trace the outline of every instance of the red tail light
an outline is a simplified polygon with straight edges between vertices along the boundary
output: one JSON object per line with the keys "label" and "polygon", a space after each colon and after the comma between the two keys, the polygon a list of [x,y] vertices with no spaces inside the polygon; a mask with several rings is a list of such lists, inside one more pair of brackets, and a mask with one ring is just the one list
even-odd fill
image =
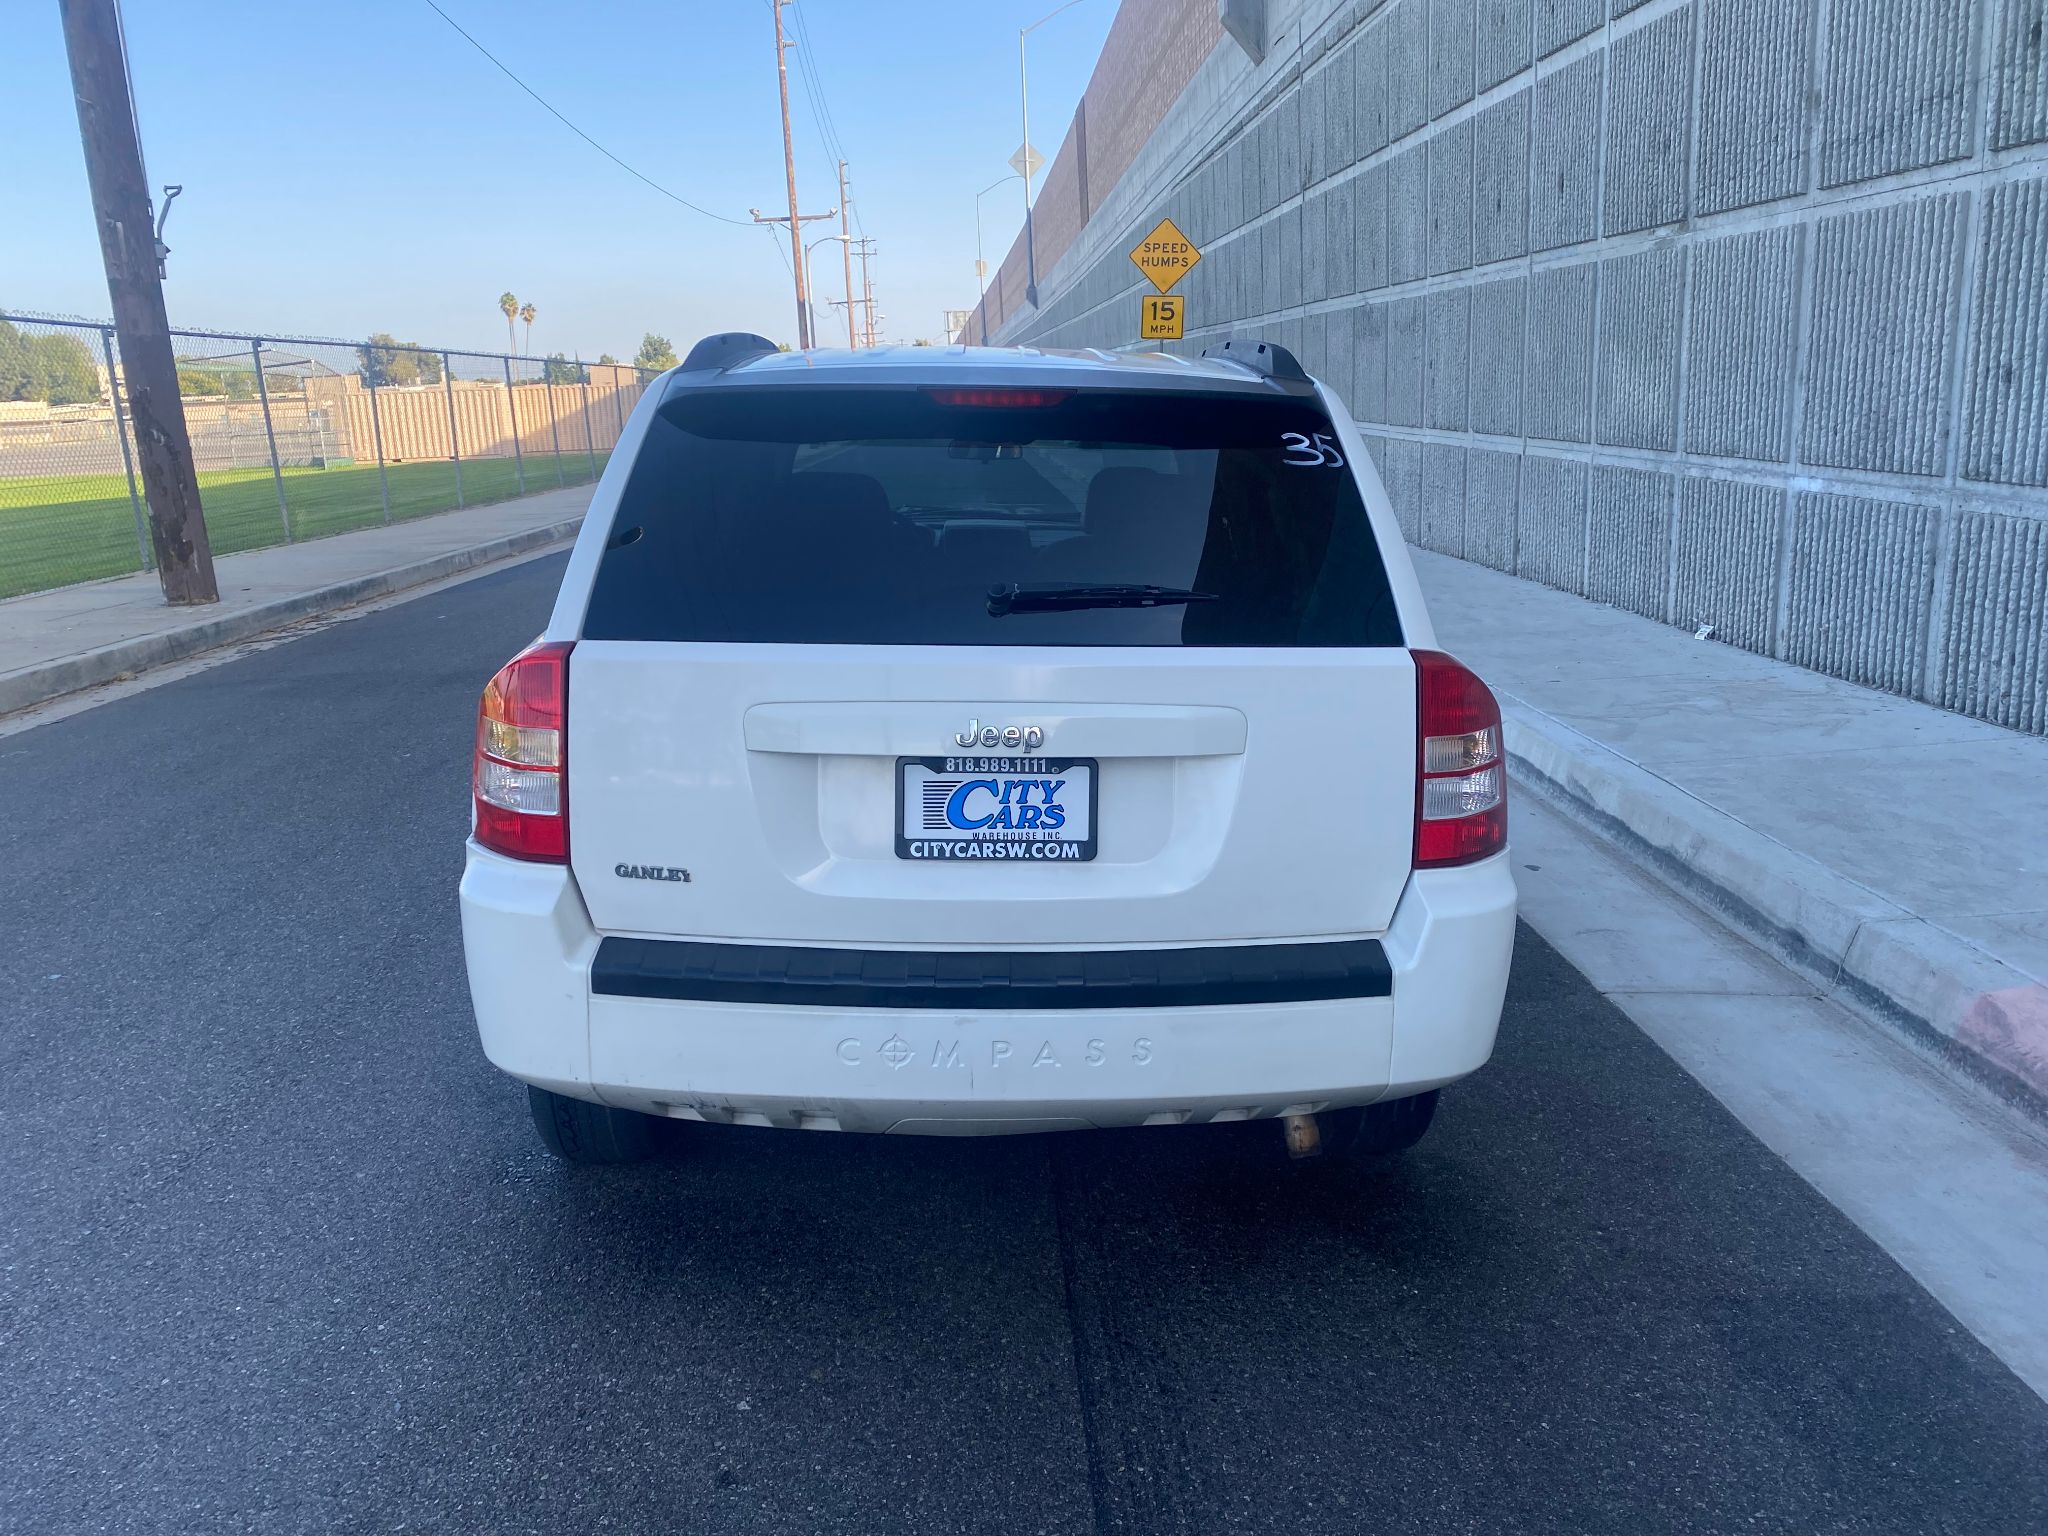
{"label": "red tail light", "polygon": [[1067,399],[1071,391],[1062,389],[1042,389],[991,387],[972,388],[958,387],[927,388],[926,394],[939,404],[952,406],[1002,408],[1040,408],[1058,405]]}
{"label": "red tail light", "polygon": [[1496,701],[1484,682],[1450,656],[1437,651],[1417,650],[1412,653],[1416,665],[1419,739],[1414,862],[1417,869],[1471,864],[1505,848],[1507,827],[1505,770],[1501,715]]}
{"label": "red tail light", "polygon": [[566,771],[567,680],[571,642],[535,643],[506,664],[486,686],[479,707],[473,774],[476,841],[484,847],[516,859],[565,864],[568,858]]}

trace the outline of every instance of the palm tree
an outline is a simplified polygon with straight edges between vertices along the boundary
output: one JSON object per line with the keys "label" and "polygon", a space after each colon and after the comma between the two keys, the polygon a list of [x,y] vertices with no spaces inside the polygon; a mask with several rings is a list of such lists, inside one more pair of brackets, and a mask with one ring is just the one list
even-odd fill
{"label": "palm tree", "polygon": [[530,352],[531,348],[531,327],[537,315],[537,310],[533,303],[527,301],[519,311],[519,315],[526,328],[526,350]]}
{"label": "palm tree", "polygon": [[506,319],[508,330],[508,345],[517,346],[513,330],[513,321],[519,310],[519,302],[511,291],[501,293],[498,302],[498,306]]}

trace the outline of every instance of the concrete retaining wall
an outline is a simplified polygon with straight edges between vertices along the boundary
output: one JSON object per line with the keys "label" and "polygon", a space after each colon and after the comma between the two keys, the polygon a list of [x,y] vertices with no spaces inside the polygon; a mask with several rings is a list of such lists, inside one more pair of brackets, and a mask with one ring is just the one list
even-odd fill
{"label": "concrete retaining wall", "polygon": [[1365,431],[1411,540],[1835,675],[2038,733],[2048,725],[2048,0],[1268,0],[1263,63],[1227,39],[1215,45],[1054,267],[1040,267],[1040,309],[1013,315],[994,338],[1059,346],[1132,346],[1144,283],[1125,253],[1165,213],[1204,250],[1182,285],[1193,327],[1181,351],[1247,332],[1283,341],[1342,392]]}

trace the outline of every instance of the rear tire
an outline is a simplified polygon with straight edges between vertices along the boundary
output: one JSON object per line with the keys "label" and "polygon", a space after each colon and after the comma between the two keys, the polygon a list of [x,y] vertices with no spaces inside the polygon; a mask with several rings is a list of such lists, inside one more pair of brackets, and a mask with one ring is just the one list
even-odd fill
{"label": "rear tire", "polygon": [[536,1129],[550,1152],[566,1162],[582,1165],[615,1165],[642,1161],[654,1153],[660,1120],[654,1116],[592,1103],[528,1085],[529,1105]]}
{"label": "rear tire", "polygon": [[1414,1146],[1430,1128],[1441,1091],[1433,1089],[1424,1093],[1385,1101],[1368,1106],[1323,1112],[1318,1118],[1324,1146],[1329,1153],[1353,1153],[1366,1156],[1385,1156],[1402,1152]]}

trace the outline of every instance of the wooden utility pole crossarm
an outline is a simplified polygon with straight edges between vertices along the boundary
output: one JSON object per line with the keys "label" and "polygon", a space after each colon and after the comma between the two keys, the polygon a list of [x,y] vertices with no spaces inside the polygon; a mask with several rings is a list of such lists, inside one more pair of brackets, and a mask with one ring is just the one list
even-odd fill
{"label": "wooden utility pole crossarm", "polygon": [[168,328],[149,190],[144,170],[115,0],[59,0],[81,138],[120,350],[121,379],[108,378],[109,390],[126,389],[137,459],[150,514],[150,532],[166,601],[176,604],[218,602],[218,592]]}
{"label": "wooden utility pole crossarm", "polygon": [[792,269],[795,278],[799,309],[799,350],[806,350],[818,344],[810,329],[810,299],[806,276],[807,259],[800,232],[802,224],[838,217],[840,210],[834,208],[821,213],[799,214],[794,218],[783,215],[763,215],[758,208],[749,210],[754,223],[789,225],[794,232]]}

